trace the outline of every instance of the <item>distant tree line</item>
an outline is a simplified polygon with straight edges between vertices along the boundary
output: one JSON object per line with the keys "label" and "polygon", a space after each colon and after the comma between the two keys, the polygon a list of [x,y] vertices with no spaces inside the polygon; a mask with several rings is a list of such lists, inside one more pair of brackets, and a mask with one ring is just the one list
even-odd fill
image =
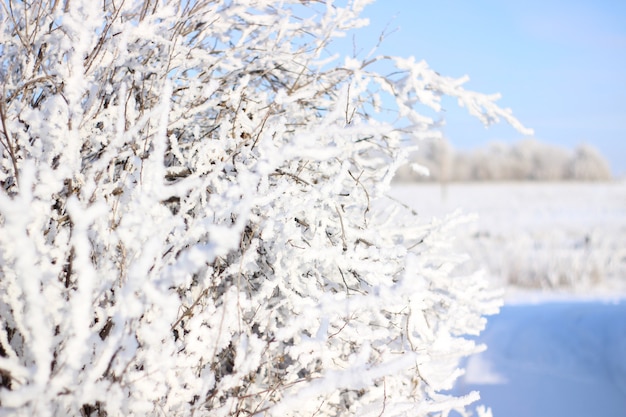
{"label": "distant tree line", "polygon": [[[401,168],[396,175],[396,181],[442,181],[446,182],[481,181],[601,181],[610,180],[612,176],[608,162],[595,148],[586,144],[580,145],[573,150],[540,142],[534,139],[526,139],[513,144],[494,142],[483,148],[469,151],[456,151],[445,138],[423,143],[412,159],[412,163]],[[425,175],[424,167],[428,170],[429,175]]]}

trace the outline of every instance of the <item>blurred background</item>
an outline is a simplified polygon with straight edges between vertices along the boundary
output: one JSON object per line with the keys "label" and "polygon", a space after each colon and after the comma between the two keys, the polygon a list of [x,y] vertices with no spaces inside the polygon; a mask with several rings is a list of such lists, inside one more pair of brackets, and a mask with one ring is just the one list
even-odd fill
{"label": "blurred background", "polygon": [[[626,416],[626,168],[626,1],[532,0],[521,2],[442,0],[379,0],[365,10],[371,26],[336,44],[342,53],[364,58],[380,42],[376,54],[414,56],[445,76],[471,77],[465,88],[485,93],[501,93],[500,106],[512,108],[514,115],[527,127],[534,129],[534,135],[525,137],[504,123],[487,128],[451,100],[443,101],[445,118],[441,139],[424,142],[408,164],[399,171],[390,196],[414,210],[426,222],[455,213],[476,217],[457,230],[455,246],[470,257],[458,274],[482,271],[495,289],[503,291],[505,303],[500,314],[491,318],[479,340],[489,346],[486,352],[470,357],[465,365],[467,371],[452,392],[461,395],[479,389],[482,403],[493,410],[493,416],[522,417],[601,415],[605,417]],[[426,167],[430,174],[427,178],[420,167]]]}
{"label": "blurred background", "polygon": [[513,109],[513,114],[527,127],[534,129],[533,135],[525,136],[503,122],[486,128],[453,100],[443,100],[442,138],[425,141],[395,177],[394,196],[417,211],[425,221],[457,211],[477,214],[478,220],[459,233],[457,245],[472,258],[466,269],[484,269],[494,284],[512,294],[517,289],[559,290],[581,294],[597,293],[626,296],[626,70],[626,1],[557,0],[516,2],[444,0],[438,1],[380,0],[366,7],[364,15],[371,24],[335,43],[336,52],[365,59],[369,54],[409,56],[425,60],[436,72],[453,77],[470,76],[465,88],[488,94],[501,93],[500,106]]}
{"label": "blurred background", "polygon": [[[363,57],[382,39],[377,52],[381,54],[408,56],[426,60],[433,69],[447,76],[458,77],[470,75],[466,88],[485,93],[501,93],[500,106],[511,108],[521,122],[535,131],[534,138],[539,141],[572,149],[583,144],[592,145],[606,158],[614,177],[626,175],[626,6],[626,2],[614,0],[530,0],[522,2],[442,0],[438,1],[404,0],[376,1],[365,9],[365,15],[370,21],[369,28],[357,32],[341,46],[346,53]],[[494,141],[513,143],[524,137],[504,123],[487,128],[452,101],[444,102],[446,122],[442,132],[453,147],[460,150],[476,149]]]}
{"label": "blurred background", "polygon": [[371,54],[407,56],[426,61],[436,72],[453,77],[470,76],[465,88],[488,94],[501,93],[500,106],[511,108],[515,116],[535,133],[526,137],[504,122],[486,127],[451,99],[444,99],[443,106],[442,118],[442,138],[421,142],[417,151],[395,177],[394,196],[417,211],[425,221],[457,211],[476,214],[479,219],[458,234],[457,247],[471,256],[465,271],[484,269],[496,288],[505,288],[507,296],[527,290],[618,296],[626,296],[626,28],[626,2],[604,0],[600,1],[531,0],[524,2],[442,0],[435,2],[399,0],[380,0],[364,8],[370,25],[335,43],[336,52],[364,59]]}

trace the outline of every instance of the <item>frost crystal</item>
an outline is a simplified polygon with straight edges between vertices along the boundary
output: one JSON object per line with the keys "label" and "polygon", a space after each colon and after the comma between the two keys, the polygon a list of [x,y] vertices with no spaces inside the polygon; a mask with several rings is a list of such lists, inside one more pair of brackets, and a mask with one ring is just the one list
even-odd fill
{"label": "frost crystal", "polygon": [[[451,271],[462,258],[450,252],[450,230],[458,218],[426,223],[385,196],[396,168],[406,160],[411,141],[435,134],[433,121],[414,110],[417,103],[438,109],[442,93],[454,96],[485,122],[516,119],[494,105],[492,97],[463,90],[459,81],[440,76],[421,61],[391,58],[328,60],[324,51],[330,40],[366,23],[358,15],[367,2],[261,1],[47,1],[19,2],[2,0],[0,9],[2,65],[0,199],[0,415],[169,416],[300,415],[430,415],[464,409],[477,395],[455,399],[442,395],[458,375],[458,359],[479,349],[462,336],[479,332],[485,323],[482,315],[497,312],[498,298],[487,291],[480,276],[455,277]],[[398,112],[408,123],[402,129],[376,119],[381,94],[392,94]],[[371,68],[384,59],[397,66],[403,77],[388,79]]]}

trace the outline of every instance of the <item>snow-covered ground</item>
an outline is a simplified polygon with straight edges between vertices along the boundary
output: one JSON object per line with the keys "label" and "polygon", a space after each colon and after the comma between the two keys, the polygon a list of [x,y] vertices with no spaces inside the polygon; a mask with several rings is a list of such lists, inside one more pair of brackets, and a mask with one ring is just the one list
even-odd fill
{"label": "snow-covered ground", "polygon": [[457,209],[479,215],[478,221],[467,229],[458,231],[458,247],[472,255],[472,266],[487,270],[495,286],[504,286],[506,291],[505,305],[499,315],[490,317],[487,327],[478,339],[489,347],[486,351],[467,360],[465,373],[453,392],[463,394],[476,390],[481,392],[481,404],[491,408],[495,417],[626,417],[626,182],[593,184],[452,184],[443,191],[438,185],[403,185],[394,187],[393,196],[418,211],[424,218],[439,217]]}
{"label": "snow-covered ground", "polygon": [[459,232],[457,242],[459,249],[472,257],[468,267],[486,269],[495,285],[502,286],[513,284],[518,288],[562,289],[587,294],[591,291],[611,294],[626,293],[626,182],[605,183],[490,183],[450,184],[443,188],[436,184],[395,185],[390,195],[415,209],[426,220],[459,210],[465,213],[477,213],[478,220]]}
{"label": "snow-covered ground", "polygon": [[488,345],[488,350],[469,359],[466,365],[467,372],[458,383],[455,393],[462,394],[477,390],[481,393],[481,403],[491,408],[495,417],[621,417],[626,416],[626,302],[614,303],[595,301],[574,301],[508,305],[503,307],[500,314],[491,318],[486,330],[479,339]]}

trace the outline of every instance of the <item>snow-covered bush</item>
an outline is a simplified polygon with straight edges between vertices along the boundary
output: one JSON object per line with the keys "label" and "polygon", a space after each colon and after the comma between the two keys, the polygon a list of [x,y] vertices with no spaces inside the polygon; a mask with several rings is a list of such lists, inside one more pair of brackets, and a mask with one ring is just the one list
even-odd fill
{"label": "snow-covered bush", "polygon": [[623,257],[624,238],[618,233],[613,234],[609,231],[597,232],[591,234],[546,228],[542,231],[530,230],[518,232],[513,236],[504,233],[492,234],[476,234],[473,238],[462,241],[459,246],[467,251],[477,263],[489,271],[495,285],[523,288],[540,288],[546,290],[560,289],[564,290],[587,291],[602,287],[619,289],[619,284],[626,271],[626,266]]}
{"label": "snow-covered bush", "polygon": [[[463,90],[462,81],[444,77],[413,59],[368,56],[360,60],[324,55],[332,39],[367,23],[358,16],[367,1],[351,1],[343,5],[313,1],[103,0],[1,1],[0,75],[3,88],[0,103],[2,155],[0,170],[0,415],[168,416],[293,415],[435,415],[464,407],[478,396],[456,399],[440,394],[453,383],[459,358],[478,349],[462,336],[479,332],[485,323],[482,315],[497,311],[497,299],[485,290],[481,276],[455,277],[449,273],[462,258],[449,253],[450,230],[458,219],[425,224],[384,196],[396,168],[407,158],[409,142],[432,134],[434,121],[416,111],[421,104],[439,110],[441,94],[451,95],[487,124],[502,118],[521,128],[508,111],[499,109],[488,96]],[[376,110],[383,94],[394,98],[402,126],[376,121]],[[396,67],[395,76],[383,76],[372,69],[383,60]]]}

